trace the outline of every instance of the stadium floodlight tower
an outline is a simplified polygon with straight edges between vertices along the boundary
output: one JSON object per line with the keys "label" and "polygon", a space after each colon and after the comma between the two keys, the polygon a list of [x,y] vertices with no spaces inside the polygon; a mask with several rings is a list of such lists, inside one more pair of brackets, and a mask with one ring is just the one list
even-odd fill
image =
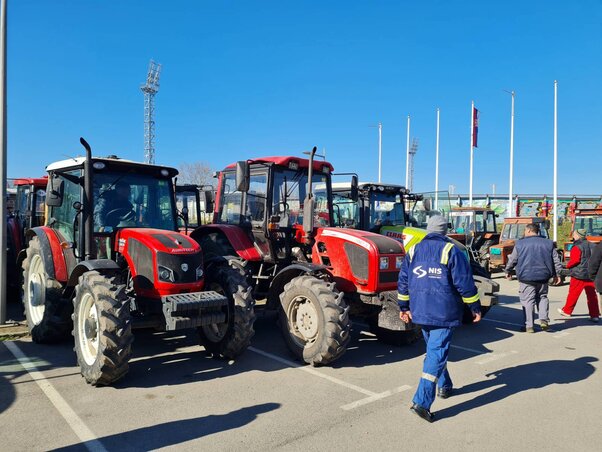
{"label": "stadium floodlight tower", "polygon": [[161,68],[161,65],[150,60],[146,83],[140,87],[144,95],[144,142],[145,162],[151,164],[155,164],[155,153],[154,140],[155,136],[154,105],[154,98],[159,89],[159,80]]}

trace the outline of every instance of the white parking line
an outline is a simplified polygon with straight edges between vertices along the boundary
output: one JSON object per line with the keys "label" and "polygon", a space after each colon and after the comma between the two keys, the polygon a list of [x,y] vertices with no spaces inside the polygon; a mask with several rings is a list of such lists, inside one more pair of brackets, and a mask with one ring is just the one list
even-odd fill
{"label": "white parking line", "polygon": [[519,353],[517,352],[519,351],[511,351],[507,352],[503,352],[494,354],[477,362],[477,364],[481,365],[489,363],[508,356]]}
{"label": "white parking line", "polygon": [[479,355],[483,354],[490,353],[489,351],[481,351],[474,349],[469,348],[455,345],[450,345],[451,348],[458,349],[465,351],[466,351]]}
{"label": "white parking line", "polygon": [[321,373],[312,367],[298,364],[294,362],[255,348],[256,347],[248,347],[248,350],[286,365],[287,366],[301,370],[339,385],[358,392],[368,396],[377,396],[378,394],[374,392],[346,382],[337,378],[326,375]]}
{"label": "white parking line", "polygon": [[407,390],[411,389],[411,386],[405,385],[400,387],[367,397],[345,405],[339,407],[344,410],[350,410],[373,402]]}
{"label": "white parking line", "polygon": [[7,341],[3,343],[29,374],[73,431],[82,442],[84,447],[91,452],[106,452],[105,448],[95,435],[69,405],[32,362],[21,350],[14,342]]}
{"label": "white parking line", "polygon": [[488,318],[484,318],[481,320],[485,321],[497,323],[511,325],[520,327],[525,325],[511,322],[502,321]]}

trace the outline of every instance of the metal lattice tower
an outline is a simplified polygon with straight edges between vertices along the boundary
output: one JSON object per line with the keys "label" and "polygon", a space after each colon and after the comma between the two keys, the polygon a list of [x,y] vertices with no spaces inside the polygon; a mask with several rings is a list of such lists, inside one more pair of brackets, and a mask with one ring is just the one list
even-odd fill
{"label": "metal lattice tower", "polygon": [[408,187],[405,187],[412,191],[413,191],[414,175],[414,159],[418,149],[418,138],[413,138],[409,153],[409,174],[410,174]]}
{"label": "metal lattice tower", "polygon": [[155,128],[154,113],[155,107],[154,102],[154,98],[159,89],[159,81],[161,66],[152,60],[150,60],[146,83],[140,87],[144,95],[144,146],[145,162],[151,164],[155,164],[155,149],[154,145],[155,133]]}

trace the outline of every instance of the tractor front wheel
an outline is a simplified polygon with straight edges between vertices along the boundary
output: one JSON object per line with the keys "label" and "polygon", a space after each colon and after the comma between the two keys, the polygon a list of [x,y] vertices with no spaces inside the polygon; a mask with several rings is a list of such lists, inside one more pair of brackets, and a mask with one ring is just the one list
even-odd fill
{"label": "tractor front wheel", "polygon": [[108,385],[123,377],[129,371],[128,363],[130,358],[133,336],[131,328],[130,307],[129,299],[125,293],[125,286],[117,276],[105,276],[96,271],[91,271],[81,275],[75,290],[73,321],[73,334],[75,342],[75,350],[82,375],[88,383],[94,386]]}
{"label": "tractor front wheel", "polygon": [[70,315],[70,304],[62,298],[62,285],[55,279],[51,278],[47,272],[39,239],[34,236],[29,243],[25,258],[22,264],[23,272],[23,287],[22,298],[26,318],[33,341],[37,343],[48,343],[57,342],[68,338],[71,328]]}
{"label": "tractor front wheel", "polygon": [[310,275],[303,275],[295,278],[285,285],[284,290],[280,295],[281,306],[280,315],[280,327],[289,348],[297,357],[314,366],[329,363],[340,357],[346,350],[350,337],[350,330],[349,309],[343,299],[343,294],[337,291],[334,283],[325,281]]}
{"label": "tractor front wheel", "polygon": [[222,323],[203,326],[198,328],[201,345],[209,352],[218,357],[223,357],[232,359],[238,356],[246,350],[254,333],[253,325],[255,320],[254,307],[254,300],[251,293],[251,289],[246,280],[238,271],[226,265],[213,265],[206,270],[206,288],[217,292],[227,297],[229,302],[227,309],[226,321]]}

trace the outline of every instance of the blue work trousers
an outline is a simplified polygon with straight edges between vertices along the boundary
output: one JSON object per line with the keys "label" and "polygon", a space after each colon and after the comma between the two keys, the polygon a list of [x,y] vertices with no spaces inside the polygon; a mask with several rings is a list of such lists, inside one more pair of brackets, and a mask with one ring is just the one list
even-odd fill
{"label": "blue work trousers", "polygon": [[448,355],[452,336],[453,328],[428,326],[422,326],[422,330],[426,345],[426,354],[423,366],[423,372],[417,389],[413,399],[413,402],[429,410],[435,399],[437,387],[451,389],[453,384],[447,368]]}

